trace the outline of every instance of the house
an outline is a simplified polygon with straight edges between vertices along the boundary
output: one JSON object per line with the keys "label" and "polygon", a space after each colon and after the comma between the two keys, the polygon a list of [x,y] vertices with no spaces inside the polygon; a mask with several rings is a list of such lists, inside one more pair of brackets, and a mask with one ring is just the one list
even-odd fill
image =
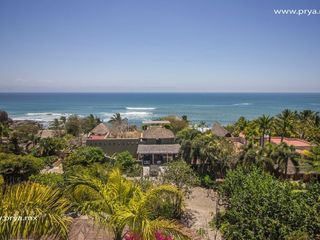
{"label": "house", "polygon": [[105,123],[99,123],[95,128],[90,131],[88,135],[88,139],[99,140],[107,138],[111,133],[111,131],[108,126],[107,127]]}
{"label": "house", "polygon": [[212,133],[216,136],[221,137],[232,137],[230,132],[223,127],[222,127],[220,123],[216,122],[214,122],[211,129]]}
{"label": "house", "polygon": [[[302,153],[305,150],[310,150],[312,146],[313,145],[309,142],[305,140],[297,138],[288,138],[284,137],[283,140],[283,142],[290,146],[296,147],[295,148],[298,153]],[[270,137],[270,142],[277,145],[281,143],[281,137]],[[268,142],[269,138],[266,138],[266,142],[267,140]]]}
{"label": "house", "polygon": [[224,137],[234,144],[236,151],[240,151],[243,145],[244,145],[247,143],[245,138],[242,136],[236,137],[232,136],[232,134],[219,123],[218,122],[214,122],[211,129],[212,134],[219,137]]}
{"label": "house", "polygon": [[146,121],[146,130],[142,132],[134,131],[127,132],[120,137],[113,134],[109,127],[103,123],[101,123],[91,130],[86,141],[86,145],[98,147],[102,148],[106,154],[110,156],[118,152],[128,151],[135,157],[145,165],[154,164],[162,164],[176,158],[180,150],[180,145],[175,143],[175,136],[172,131],[162,126],[162,124],[167,124],[167,121]]}
{"label": "house", "polygon": [[180,150],[180,145],[175,143],[175,136],[172,131],[162,126],[163,121],[150,121],[143,132],[136,131],[126,132],[121,138],[113,136],[107,126],[100,124],[90,132],[86,141],[86,145],[98,147],[102,148],[106,154],[110,156],[118,152],[127,151],[135,157],[145,165],[154,165],[152,164],[160,165],[177,158]]}
{"label": "house", "polygon": [[138,160],[142,161],[143,165],[153,165],[155,164],[160,165],[168,162],[174,159],[178,156],[180,149],[180,145],[175,143],[175,136],[172,131],[161,126],[149,126],[142,134],[140,142],[137,150]]}
{"label": "house", "polygon": [[42,139],[49,138],[51,138],[63,135],[65,131],[59,130],[44,129],[37,132],[39,133],[36,135]]}

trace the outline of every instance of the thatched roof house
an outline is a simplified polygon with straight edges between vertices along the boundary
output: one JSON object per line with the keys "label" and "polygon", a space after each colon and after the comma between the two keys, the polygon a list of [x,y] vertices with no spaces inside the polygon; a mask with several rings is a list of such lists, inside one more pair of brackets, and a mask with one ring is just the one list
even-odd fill
{"label": "thatched roof house", "polygon": [[137,154],[178,154],[180,149],[180,145],[178,144],[140,144],[139,146],[138,144]]}
{"label": "thatched roof house", "polygon": [[175,137],[174,133],[170,130],[163,127],[150,127],[142,133],[142,138],[147,139],[168,139],[173,138]]}
{"label": "thatched roof house", "polygon": [[101,123],[99,124],[98,124],[95,128],[90,131],[90,134],[101,136],[104,136],[109,134],[110,132],[110,130],[108,126],[107,127],[105,123]]}
{"label": "thatched roof house", "polygon": [[51,138],[59,136],[63,134],[64,132],[60,130],[55,130],[47,129],[43,129],[45,130],[40,130],[37,135],[42,139],[47,138]]}
{"label": "thatched roof house", "polygon": [[146,125],[159,125],[170,124],[170,121],[166,120],[148,120],[141,122]]}
{"label": "thatched roof house", "polygon": [[231,137],[231,133],[223,127],[222,127],[220,123],[216,122],[214,122],[212,127],[211,130],[214,135],[221,137]]}

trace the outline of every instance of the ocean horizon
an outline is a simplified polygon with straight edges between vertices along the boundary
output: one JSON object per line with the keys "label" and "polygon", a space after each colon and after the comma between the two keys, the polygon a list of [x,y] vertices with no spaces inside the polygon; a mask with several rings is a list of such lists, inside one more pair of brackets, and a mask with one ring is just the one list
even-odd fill
{"label": "ocean horizon", "polygon": [[17,120],[34,120],[46,123],[62,116],[68,117],[73,114],[84,116],[91,114],[101,118],[104,121],[108,121],[113,114],[119,112],[123,117],[127,117],[131,124],[141,125],[142,121],[147,120],[152,120],[169,115],[175,115],[179,116],[186,115],[191,122],[196,123],[200,121],[205,121],[210,126],[215,120],[223,124],[228,124],[234,122],[241,116],[251,119],[255,118],[263,114],[271,115],[275,115],[287,108],[293,110],[300,111],[306,109],[310,109],[314,111],[320,111],[320,93],[261,93],[207,92],[152,92],[148,93],[142,92],[129,93],[123,92],[112,92],[106,93],[94,92],[90,93],[76,92],[10,92],[0,93],[0,109],[7,111],[12,119]]}

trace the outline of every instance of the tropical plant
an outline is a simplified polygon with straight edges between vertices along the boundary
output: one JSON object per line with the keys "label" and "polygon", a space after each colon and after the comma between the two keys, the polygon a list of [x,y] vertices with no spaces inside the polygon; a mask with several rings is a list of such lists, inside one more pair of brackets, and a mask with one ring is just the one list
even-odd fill
{"label": "tropical plant", "polygon": [[297,157],[297,153],[295,152],[295,148],[292,146],[287,145],[286,143],[282,142],[282,143],[276,146],[275,146],[274,150],[271,155],[271,157],[275,162],[276,166],[277,164],[277,169],[281,171],[286,176],[287,176],[288,168],[288,163],[293,160]]}
{"label": "tropical plant", "polygon": [[169,126],[167,127],[170,129],[175,133],[179,132],[180,131],[185,128],[187,128],[189,124],[186,116],[183,116],[182,118],[175,116],[167,116],[160,119],[162,120],[166,120],[170,122]]}
{"label": "tropical plant", "polygon": [[82,129],[84,133],[88,133],[96,126],[100,123],[101,123],[101,120],[97,117],[93,116],[95,115],[90,114],[90,115],[81,119],[81,123]]}
{"label": "tropical plant", "polygon": [[35,183],[29,182],[11,186],[7,186],[4,192],[0,191],[0,214],[1,218],[0,223],[0,239],[7,240],[14,238],[22,239],[20,238],[45,239],[47,237],[51,239],[67,239],[68,231],[68,227],[71,222],[71,219],[65,215],[69,208],[69,201],[63,197],[61,192],[52,188]]}
{"label": "tropical plant", "polygon": [[8,124],[0,123],[0,144],[2,144],[3,137],[9,137],[10,129],[7,125]]}
{"label": "tropical plant", "polygon": [[200,182],[198,177],[192,168],[186,162],[182,160],[177,160],[179,161],[174,161],[167,164],[165,172],[162,174],[161,178],[163,183],[169,184],[173,184],[181,191],[186,194],[190,194],[191,188],[199,184]]}
{"label": "tropical plant", "polygon": [[128,119],[126,118],[122,118],[120,113],[115,113],[110,119],[108,122],[111,123],[113,130],[115,135],[120,134],[121,137],[128,129]]}
{"label": "tropical plant", "polygon": [[45,185],[50,186],[54,188],[62,188],[64,185],[64,177],[62,174],[54,173],[45,173],[47,174],[43,174],[33,175],[29,177],[29,181],[34,182],[36,182],[42,185]]}
{"label": "tropical plant", "polygon": [[263,146],[264,146],[265,142],[265,136],[267,132],[269,135],[269,141],[270,143],[271,135],[271,131],[273,123],[273,118],[269,116],[265,115],[263,115],[257,119],[257,123],[261,133],[260,140],[260,145]]}
{"label": "tropical plant", "polygon": [[154,211],[154,209],[160,209],[164,203],[169,204],[176,209],[180,211],[182,202],[182,197],[180,192],[174,187],[170,185],[162,185],[143,192],[138,185],[124,178],[119,170],[115,169],[110,173],[106,184],[95,178],[84,176],[70,178],[69,190],[74,198],[78,203],[82,212],[91,216],[101,224],[111,229],[114,234],[114,240],[122,240],[127,234],[132,233],[136,235],[141,239],[149,240],[156,239],[155,235],[157,231],[169,233],[177,237],[185,237],[182,233],[176,229],[174,222],[165,219],[161,216],[158,216],[159,211]]}
{"label": "tropical plant", "polygon": [[304,156],[302,160],[302,164],[304,165],[307,165],[307,170],[308,168],[312,171],[315,171],[320,173],[320,146],[313,146],[310,151],[306,151],[304,152]]}
{"label": "tropical plant", "polygon": [[294,118],[294,114],[291,110],[287,109],[286,109],[277,115],[275,123],[276,124],[276,128],[281,137],[281,142],[283,142],[284,137],[290,136],[289,135],[289,134],[293,129]]}
{"label": "tropical plant", "polygon": [[68,117],[65,123],[65,128],[67,133],[77,137],[78,136],[79,136],[82,131],[81,122],[81,120],[79,116],[75,115],[72,115]]}
{"label": "tropical plant", "polygon": [[46,138],[40,139],[40,140],[36,148],[36,155],[39,156],[44,157],[56,155],[58,156],[61,155],[62,150],[67,147],[67,142],[65,138],[57,137],[50,138],[52,137],[48,138]]}
{"label": "tropical plant", "polygon": [[225,239],[299,239],[298,236],[307,236],[307,239],[316,239],[320,232],[320,205],[319,201],[320,193],[320,184],[314,184],[304,189],[295,189],[292,184],[286,181],[280,181],[260,169],[252,168],[238,168],[237,170],[229,171],[225,180],[222,184],[219,190],[220,195],[223,201],[225,211],[217,215],[215,222],[218,227],[223,234]]}
{"label": "tropical plant", "polygon": [[192,159],[192,143],[195,138],[202,133],[196,129],[192,128],[184,128],[183,130],[179,131],[176,135],[176,142],[180,144],[181,146],[181,156],[186,162],[190,164]]}
{"label": "tropical plant", "polygon": [[28,177],[34,174],[38,174],[43,167],[44,165],[42,159],[34,157],[30,155],[16,155],[12,154],[0,153],[0,174],[4,176],[3,177],[6,183],[12,183],[21,181],[29,179],[28,178]]}
{"label": "tropical plant", "polygon": [[63,166],[67,171],[70,167],[78,165],[84,167],[89,166],[95,163],[105,163],[106,159],[104,153],[101,148],[95,147],[85,146],[81,146],[70,154],[63,162]]}

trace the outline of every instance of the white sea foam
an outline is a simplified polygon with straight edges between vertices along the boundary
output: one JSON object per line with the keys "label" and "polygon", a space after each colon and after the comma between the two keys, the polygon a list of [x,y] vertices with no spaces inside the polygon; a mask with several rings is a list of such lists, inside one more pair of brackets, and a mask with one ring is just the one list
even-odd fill
{"label": "white sea foam", "polygon": [[41,112],[35,113],[37,112],[30,112],[32,113],[27,113],[23,115],[21,115],[13,116],[13,120],[30,120],[42,122],[48,122],[52,121],[56,118],[59,118],[63,116],[67,117],[71,115],[70,113],[63,113],[45,112]]}
{"label": "white sea foam", "polygon": [[234,104],[231,105],[235,106],[245,106],[252,105],[252,103],[238,103]]}
{"label": "white sea foam", "polygon": [[46,112],[41,112],[35,113],[35,112],[33,113],[28,113],[25,115],[30,116],[60,116],[69,115],[67,114],[60,113]]}
{"label": "white sea foam", "polygon": [[[145,120],[146,118],[150,118],[153,114],[152,112],[144,111],[128,111],[126,112],[120,112],[120,114],[121,116],[129,119],[130,120],[132,119]],[[108,112],[102,112],[104,113],[100,113],[106,121],[110,120],[110,118],[116,113]]]}
{"label": "white sea foam", "polygon": [[151,107],[126,107],[127,110],[154,110],[157,108]]}

